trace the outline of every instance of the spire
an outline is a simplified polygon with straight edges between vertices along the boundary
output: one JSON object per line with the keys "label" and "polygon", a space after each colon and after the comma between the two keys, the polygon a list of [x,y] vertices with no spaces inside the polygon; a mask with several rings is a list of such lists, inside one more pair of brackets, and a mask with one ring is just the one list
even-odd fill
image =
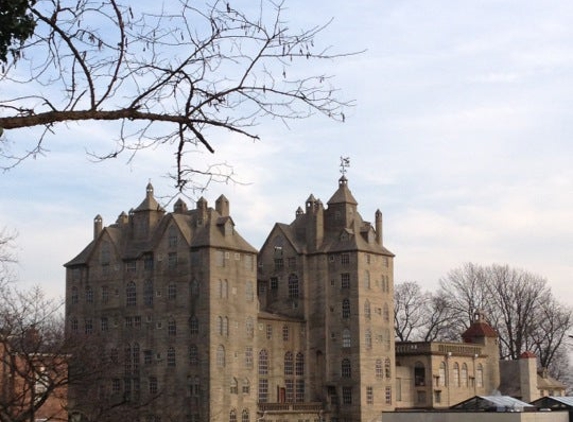
{"label": "spire", "polygon": [[164,211],[164,209],[159,205],[154,197],[154,189],[150,181],[146,187],[146,197],[138,207],[134,210],[135,212],[144,211]]}

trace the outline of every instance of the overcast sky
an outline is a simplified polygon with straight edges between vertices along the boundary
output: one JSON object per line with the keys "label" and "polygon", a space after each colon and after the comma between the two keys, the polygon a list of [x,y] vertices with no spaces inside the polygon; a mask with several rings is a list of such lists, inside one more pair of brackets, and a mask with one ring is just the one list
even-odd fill
{"label": "overcast sky", "polygon": [[[347,177],[363,218],[372,222],[377,208],[384,213],[384,245],[396,254],[395,281],[416,280],[429,289],[435,289],[441,276],[468,261],[481,264],[506,263],[546,277],[557,297],[573,305],[570,285],[573,277],[573,113],[573,3],[569,0],[390,1],[382,0],[314,2],[287,0],[289,27],[298,28],[335,19],[319,39],[339,51],[367,50],[362,54],[325,64],[345,98],[357,100],[344,125],[319,116],[289,126],[267,120],[257,129],[263,140],[254,143],[232,136],[213,140],[216,161],[230,163],[242,184],[214,185],[204,195],[211,205],[222,192],[228,197],[237,230],[258,249],[275,222],[289,223],[311,192],[325,203],[337,188],[340,155],[351,157]],[[0,204],[0,225],[18,231],[19,279],[23,285],[39,284],[55,296],[64,296],[64,263],[73,258],[91,240],[93,218],[100,213],[106,225],[112,224],[120,213],[138,205],[144,197],[146,184],[151,179],[158,197],[175,194],[170,181],[163,177],[172,164],[169,154],[158,150],[141,153],[131,163],[126,156],[106,163],[92,163],[83,151],[113,137],[113,132],[98,125],[61,125],[46,146],[51,152],[0,175],[3,198]],[[26,139],[26,131],[4,134],[14,143]],[[198,162],[209,158],[207,153],[196,154]]]}

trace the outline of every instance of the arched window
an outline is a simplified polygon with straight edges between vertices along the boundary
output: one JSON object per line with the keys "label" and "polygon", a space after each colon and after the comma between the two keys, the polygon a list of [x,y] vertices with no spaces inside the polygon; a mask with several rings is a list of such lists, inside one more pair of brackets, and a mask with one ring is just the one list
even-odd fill
{"label": "arched window", "polygon": [[71,296],[71,303],[74,304],[78,303],[79,298],[78,289],[76,286],[72,287]]}
{"label": "arched window", "polygon": [[232,377],[231,376],[230,385],[230,393],[233,394],[238,394],[238,382],[236,378]]}
{"label": "arched window", "polygon": [[481,363],[479,364],[478,364],[476,372],[476,386],[480,388],[484,386],[483,367]]}
{"label": "arched window", "polygon": [[229,335],[229,322],[228,317],[225,316],[223,319],[222,324],[223,324],[222,329],[222,335],[226,337]]}
{"label": "arched window", "polygon": [[254,335],[254,328],[253,321],[252,317],[248,316],[246,320],[246,334],[248,338],[252,338]]}
{"label": "arched window", "polygon": [[237,422],[236,410],[231,410],[229,416],[229,422]]}
{"label": "arched window", "polygon": [[383,378],[383,366],[382,361],[381,359],[377,359],[375,363],[375,370],[376,378],[381,379]]}
{"label": "arched window", "polygon": [[456,361],[456,363],[454,363],[452,374],[453,379],[453,383],[454,387],[459,387],[460,385],[460,380],[459,365]]}
{"label": "arched window", "polygon": [[126,288],[126,306],[130,307],[135,306],[137,305],[136,284],[132,281],[127,283]]}
{"label": "arched window", "polygon": [[351,333],[349,329],[344,329],[342,333],[342,347],[345,348],[350,348],[351,346]]}
{"label": "arched window", "polygon": [[170,367],[175,367],[176,365],[176,353],[174,348],[173,347],[169,347],[167,353],[167,366]]}
{"label": "arched window", "polygon": [[299,296],[299,282],[298,277],[294,274],[290,274],[288,280],[288,290],[289,298],[298,298]]}
{"label": "arched window", "polygon": [[219,335],[223,335],[223,318],[220,316],[218,316],[217,319],[217,331]]}
{"label": "arched window", "polygon": [[442,361],[440,364],[439,369],[439,386],[445,386],[446,384],[446,366],[445,362]]}
{"label": "arched window", "polygon": [[390,358],[386,358],[384,364],[384,370],[386,379],[390,379],[391,377],[391,363]]}
{"label": "arched window", "polygon": [[347,299],[343,299],[342,304],[342,318],[346,319],[350,318],[350,300],[346,298]]}
{"label": "arched window", "polygon": [[349,359],[347,358],[346,358],[342,360],[341,365],[341,376],[344,378],[351,378],[351,363]]}
{"label": "arched window", "polygon": [[294,371],[294,360],[292,352],[288,351],[285,353],[284,360],[284,376],[293,375]]}
{"label": "arched window", "polygon": [[221,368],[225,367],[226,363],[225,349],[223,345],[219,345],[217,349],[216,356],[216,362],[218,367]]}
{"label": "arched window", "polygon": [[246,409],[244,409],[242,413],[242,418],[241,422],[249,422],[250,420],[249,415],[249,411]]}
{"label": "arched window", "polygon": [[267,375],[268,373],[268,354],[267,350],[263,349],[259,352],[259,358],[258,371],[259,375]]}
{"label": "arched window", "polygon": [[468,368],[466,363],[463,363],[461,369],[461,386],[464,387],[468,387]]}
{"label": "arched window", "polygon": [[189,346],[189,364],[192,366],[196,366],[200,363],[199,362],[198,350],[196,345],[193,345]]}
{"label": "arched window", "polygon": [[143,293],[144,299],[144,305],[148,307],[149,307],[153,306],[154,296],[154,288],[153,281],[151,280],[146,280],[144,283],[144,289]]}
{"label": "arched window", "polygon": [[302,352],[298,352],[296,356],[295,373],[296,376],[303,376],[304,374],[304,355]]}
{"label": "arched window", "polygon": [[367,298],[364,304],[364,312],[365,318],[370,319],[371,317],[371,308],[370,303],[368,299]]}
{"label": "arched window", "polygon": [[414,366],[414,376],[415,386],[425,386],[426,384],[425,378],[426,378],[425,372],[425,368],[422,362],[418,361],[417,361]]}
{"label": "arched window", "polygon": [[372,347],[372,336],[371,331],[370,329],[366,329],[365,334],[365,345],[367,349],[373,348]]}
{"label": "arched window", "polygon": [[199,323],[197,317],[194,315],[189,318],[189,325],[190,333],[193,334],[198,334],[199,328]]}
{"label": "arched window", "polygon": [[250,394],[250,383],[247,377],[243,379],[242,389],[242,393],[245,394]]}

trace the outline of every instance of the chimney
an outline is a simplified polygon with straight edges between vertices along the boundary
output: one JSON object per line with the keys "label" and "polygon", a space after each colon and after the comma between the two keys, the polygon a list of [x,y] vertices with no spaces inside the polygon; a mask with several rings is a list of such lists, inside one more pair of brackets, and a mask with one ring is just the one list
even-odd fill
{"label": "chimney", "polygon": [[103,221],[101,215],[98,214],[94,219],[94,240],[97,239],[103,228]]}

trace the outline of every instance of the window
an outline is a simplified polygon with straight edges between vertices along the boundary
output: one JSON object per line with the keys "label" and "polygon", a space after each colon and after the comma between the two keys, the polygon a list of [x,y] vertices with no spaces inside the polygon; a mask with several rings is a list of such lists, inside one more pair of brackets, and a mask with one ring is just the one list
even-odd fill
{"label": "window", "polygon": [[251,281],[247,281],[245,288],[245,293],[246,301],[248,302],[252,302],[254,299],[254,293],[253,284]]}
{"label": "window", "polygon": [[438,381],[439,386],[443,386],[442,387],[446,385],[446,366],[445,362],[442,361],[440,364],[439,368]]}
{"label": "window", "polygon": [[372,336],[371,331],[370,329],[366,329],[365,334],[365,345],[367,349],[371,349],[372,347]]}
{"label": "window", "polygon": [[189,318],[189,322],[190,334],[196,335],[197,333],[198,335],[199,323],[197,317],[193,315]]}
{"label": "window", "polygon": [[422,362],[418,361],[415,363],[414,370],[414,380],[415,386],[424,386],[426,385],[425,378],[425,368]]}
{"label": "window", "polygon": [[342,360],[341,365],[341,376],[344,378],[351,378],[351,363],[349,359],[347,358],[346,358]]}
{"label": "window", "polygon": [[384,367],[385,377],[388,379],[392,378],[391,377],[391,363],[390,358],[386,358],[384,363]]}
{"label": "window", "polygon": [[250,384],[248,379],[246,378],[243,379],[242,389],[242,393],[245,394],[250,394]]}
{"label": "window", "polygon": [[294,402],[294,395],[295,391],[294,384],[294,380],[292,379],[286,379],[285,382],[285,391],[286,395],[285,400],[288,404]]}
{"label": "window", "polygon": [[136,286],[134,282],[128,282],[126,288],[126,306],[131,307],[136,306],[137,302],[136,290]]}
{"label": "window", "polygon": [[364,312],[365,318],[370,319],[371,317],[371,308],[370,303],[368,299],[367,298],[364,304]]}
{"label": "window", "polygon": [[298,278],[295,274],[291,274],[289,277],[288,282],[288,292],[289,298],[298,298],[299,296],[299,282]]}
{"label": "window", "polygon": [[288,326],[287,325],[283,325],[282,331],[283,341],[289,341],[290,335],[290,331]]}
{"label": "window", "polygon": [[231,410],[229,416],[229,422],[237,422],[236,410]]}
{"label": "window", "polygon": [[169,347],[167,353],[167,366],[170,367],[175,367],[176,365],[176,355],[175,350],[173,347]]}
{"label": "window", "polygon": [[348,273],[341,273],[341,287],[342,289],[346,289],[350,288],[350,274]]}
{"label": "window", "polygon": [[242,417],[241,422],[249,422],[250,418],[249,417],[249,411],[246,409],[244,409],[242,413]]}
{"label": "window", "polygon": [[198,350],[196,345],[191,345],[188,350],[189,352],[189,364],[192,366],[196,366],[200,363],[199,362]]}
{"label": "window", "polygon": [[304,402],[305,390],[305,388],[304,379],[297,379],[296,382],[295,401],[298,402]]}
{"label": "window", "polygon": [[154,269],[154,265],[153,254],[149,253],[145,253],[143,257],[144,270],[147,271],[151,271]]}
{"label": "window", "polygon": [[169,227],[168,236],[168,246],[169,248],[173,248],[177,247],[178,239],[178,232],[176,227],[175,226],[171,226]]}
{"label": "window", "polygon": [[223,345],[219,345],[217,349],[216,356],[216,362],[218,367],[221,368],[225,367],[226,363],[225,349]]}
{"label": "window", "polygon": [[343,348],[347,348],[351,347],[351,334],[349,329],[344,329],[342,333],[342,346]]}
{"label": "window", "polygon": [[147,349],[143,351],[144,363],[144,365],[151,365],[153,361],[153,354],[152,350]]}
{"label": "window", "polygon": [[352,404],[352,387],[348,386],[343,386],[342,389],[342,402],[347,405]]}
{"label": "window", "polygon": [[132,358],[134,375],[137,375],[140,365],[140,348],[138,343],[134,343],[133,347],[132,348]]}
{"label": "window", "polygon": [[278,290],[278,278],[276,277],[271,277],[270,282],[270,286],[271,290],[275,291]]}
{"label": "window", "polygon": [[284,262],[283,258],[276,258],[275,257],[274,262],[275,271],[279,271],[283,269],[284,267]]}
{"label": "window", "polygon": [[304,374],[304,354],[300,352],[298,352],[296,356],[295,373],[296,376],[303,376]]}
{"label": "window", "polygon": [[71,319],[70,323],[70,327],[72,331],[77,331],[79,327],[78,328],[79,322],[78,324],[78,319],[74,317],[74,318]]}
{"label": "window", "polygon": [[367,404],[373,404],[374,400],[373,395],[373,387],[369,386],[367,387],[366,388],[366,400]]}
{"label": "window", "polygon": [[219,279],[219,298],[227,298],[228,296],[228,281]]}
{"label": "window", "polygon": [[93,291],[91,287],[87,285],[85,293],[85,297],[86,303],[93,303],[94,299]]}
{"label": "window", "polygon": [[483,387],[484,383],[483,371],[483,367],[481,363],[479,364],[478,364],[476,372],[476,386],[480,388]]}
{"label": "window", "polygon": [[441,390],[435,390],[434,393],[434,399],[436,403],[441,403]]}
{"label": "window", "polygon": [[385,403],[388,404],[392,404],[392,389],[390,386],[386,386],[385,389]]}
{"label": "window", "polygon": [[78,303],[79,298],[78,289],[75,285],[73,288],[72,286],[71,297],[71,303],[74,304]]}
{"label": "window", "polygon": [[171,270],[173,270],[177,268],[178,259],[177,258],[177,252],[169,252],[168,255],[168,268]]}
{"label": "window", "polygon": [[364,276],[364,286],[366,289],[370,289],[371,288],[370,273],[369,271],[365,271]]}
{"label": "window", "polygon": [[383,378],[383,368],[382,361],[381,359],[377,359],[375,363],[375,370],[376,378],[381,379]]}
{"label": "window", "polygon": [[252,347],[246,347],[245,350],[245,367],[248,368],[252,368],[253,366],[253,351]]}
{"label": "window", "polygon": [[168,299],[171,300],[175,300],[177,296],[177,289],[176,284],[172,283],[168,285]]}
{"label": "window", "polygon": [[459,387],[460,385],[460,381],[459,364],[456,362],[453,367],[452,373],[453,383],[454,387]]}
{"label": "window", "polygon": [[134,327],[137,328],[141,328],[141,316],[135,316],[134,319]]}
{"label": "window", "polygon": [[101,331],[104,332],[108,331],[109,328],[108,319],[107,317],[101,317]]}
{"label": "window", "polygon": [[135,261],[127,261],[125,264],[125,269],[127,273],[135,273],[137,268],[137,262]]}
{"label": "window", "polygon": [[230,394],[238,394],[238,382],[236,378],[232,377],[230,381]]}
{"label": "window", "polygon": [[350,318],[350,303],[349,299],[345,298],[347,299],[343,299],[342,304],[342,318],[346,319]]}
{"label": "window", "polygon": [[464,363],[462,364],[461,373],[461,386],[464,387],[468,387],[468,368],[466,363]]}
{"label": "window", "polygon": [[156,377],[149,377],[148,384],[149,390],[149,394],[153,394],[154,395],[158,393],[158,382]]}
{"label": "window", "polygon": [[284,375],[286,376],[295,374],[294,373],[294,360],[292,352],[289,351],[285,353],[284,360]]}
{"label": "window", "polygon": [[108,286],[102,286],[101,289],[101,300],[103,304],[107,304],[109,300],[109,290]]}
{"label": "window", "polygon": [[148,307],[152,307],[153,305],[154,288],[153,281],[151,280],[146,280],[144,284],[144,289],[143,293],[144,297],[144,305]]}
{"label": "window", "polygon": [[171,336],[176,336],[177,332],[176,327],[176,321],[173,319],[172,319],[168,321],[168,335]]}
{"label": "window", "polygon": [[254,335],[254,328],[253,321],[252,317],[248,316],[246,320],[246,326],[245,324],[246,330],[246,334],[248,338],[252,338]]}
{"label": "window", "polygon": [[266,326],[266,337],[267,339],[271,339],[272,337],[272,325],[268,324]]}
{"label": "window", "polygon": [[120,393],[121,389],[121,386],[120,379],[116,378],[113,378],[112,381],[112,393],[116,394]]}
{"label": "window", "polygon": [[263,349],[259,352],[258,375],[267,375],[268,373],[268,354],[267,350]]}
{"label": "window", "polygon": [[384,322],[388,323],[389,321],[389,311],[388,304],[386,303],[384,303],[383,308],[383,316]]}
{"label": "window", "polygon": [[268,380],[266,379],[259,379],[258,390],[258,394],[259,402],[264,403],[268,402]]}
{"label": "window", "polygon": [[341,265],[345,266],[349,265],[350,262],[350,258],[348,253],[345,253],[341,254]]}
{"label": "window", "polygon": [[87,334],[88,335],[93,333],[93,320],[90,318],[86,318],[84,322],[85,323],[84,328],[85,326],[85,334]]}

